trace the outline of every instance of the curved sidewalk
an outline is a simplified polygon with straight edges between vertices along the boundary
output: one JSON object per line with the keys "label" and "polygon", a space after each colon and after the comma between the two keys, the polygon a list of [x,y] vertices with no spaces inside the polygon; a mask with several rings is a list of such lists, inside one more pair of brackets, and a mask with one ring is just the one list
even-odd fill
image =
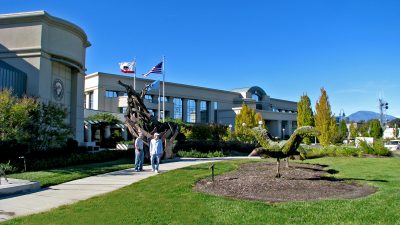
{"label": "curved sidewalk", "polygon": [[[110,192],[157,174],[151,172],[151,166],[144,166],[144,171],[135,173],[133,168],[84,178],[49,187],[37,192],[17,196],[0,198],[0,222],[21,216],[33,214],[46,211],[63,205],[70,204],[96,196]],[[222,160],[246,158],[249,157],[221,157],[223,158],[200,159],[191,159],[189,158],[181,159],[177,161],[165,162],[160,165],[160,170],[161,174],[172,170],[203,163],[208,163]]]}

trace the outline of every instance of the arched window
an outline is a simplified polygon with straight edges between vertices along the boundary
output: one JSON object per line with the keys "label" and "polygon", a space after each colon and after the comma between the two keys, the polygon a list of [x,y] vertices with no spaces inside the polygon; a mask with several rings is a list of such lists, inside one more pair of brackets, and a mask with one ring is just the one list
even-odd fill
{"label": "arched window", "polygon": [[260,96],[259,96],[256,94],[252,94],[251,98],[257,102],[260,101]]}

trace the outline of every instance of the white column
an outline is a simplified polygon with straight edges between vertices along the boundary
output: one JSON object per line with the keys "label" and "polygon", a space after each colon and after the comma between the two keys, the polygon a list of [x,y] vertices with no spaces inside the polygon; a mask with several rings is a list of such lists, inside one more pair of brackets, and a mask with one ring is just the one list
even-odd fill
{"label": "white column", "polygon": [[277,120],[277,130],[278,128],[277,134],[279,134],[278,138],[282,139],[280,138],[284,137],[282,135],[282,120]]}
{"label": "white column", "polygon": [[208,118],[208,122],[211,123],[215,122],[214,121],[214,111],[213,102],[211,101],[207,101]]}
{"label": "white column", "polygon": [[84,75],[79,72],[72,72],[71,75],[71,87],[70,112],[70,123],[75,140],[79,142],[83,142],[84,136],[84,108],[83,104],[84,102],[82,94],[84,91]]}
{"label": "white column", "polygon": [[187,118],[188,104],[188,99],[186,99],[182,98],[182,120],[183,122],[187,122]]}
{"label": "white column", "polygon": [[290,135],[293,133],[293,128],[292,127],[293,121],[289,120],[288,121],[288,130],[287,134]]}

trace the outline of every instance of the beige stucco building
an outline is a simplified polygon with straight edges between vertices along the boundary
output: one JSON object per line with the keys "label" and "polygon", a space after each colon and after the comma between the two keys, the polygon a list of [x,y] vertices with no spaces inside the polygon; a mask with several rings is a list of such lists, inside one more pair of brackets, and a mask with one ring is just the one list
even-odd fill
{"label": "beige stucco building", "polygon": [[[235,120],[235,115],[240,112],[242,104],[245,103],[257,111],[261,113],[271,134],[274,136],[281,138],[292,133],[297,125],[297,102],[283,100],[270,97],[262,88],[255,86],[247,88],[243,88],[227,91],[170,82],[165,82],[165,116],[176,119],[180,119],[185,122],[196,123],[220,123],[234,126]],[[96,72],[85,76],[85,117],[102,111],[114,113],[123,121],[123,116],[127,106],[127,99],[125,87],[118,85],[118,80],[133,86],[135,79],[131,76],[126,76]],[[159,94],[158,90],[150,90],[145,97],[145,103],[147,107],[153,115],[158,116],[159,112],[158,101]],[[136,78],[136,91],[140,92],[146,84],[150,84],[154,80]]]}
{"label": "beige stucco building", "polygon": [[90,44],[84,31],[76,25],[56,17],[50,15],[44,11],[37,11],[33,12],[28,12],[0,15],[0,67],[1,71],[0,89],[7,88],[14,89],[20,95],[25,94],[29,96],[37,96],[39,100],[45,102],[52,101],[61,104],[68,109],[69,113],[67,121],[71,126],[75,137],[79,142],[83,142],[84,98],[83,100],[85,67],[85,59],[86,49]]}

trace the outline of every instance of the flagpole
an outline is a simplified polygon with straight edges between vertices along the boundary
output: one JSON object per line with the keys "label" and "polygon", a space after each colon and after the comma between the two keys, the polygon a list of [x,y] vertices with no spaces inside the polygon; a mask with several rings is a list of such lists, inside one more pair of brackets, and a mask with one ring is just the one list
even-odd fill
{"label": "flagpole", "polygon": [[136,68],[136,56],[134,59],[134,91],[136,91],[136,71],[137,73]]}
{"label": "flagpole", "polygon": [[160,88],[158,88],[159,93],[158,100],[158,121],[162,120],[161,119],[160,116],[161,116],[160,107]]}
{"label": "flagpole", "polygon": [[165,57],[164,55],[162,60],[163,62],[162,66],[163,78],[163,123],[165,120]]}

